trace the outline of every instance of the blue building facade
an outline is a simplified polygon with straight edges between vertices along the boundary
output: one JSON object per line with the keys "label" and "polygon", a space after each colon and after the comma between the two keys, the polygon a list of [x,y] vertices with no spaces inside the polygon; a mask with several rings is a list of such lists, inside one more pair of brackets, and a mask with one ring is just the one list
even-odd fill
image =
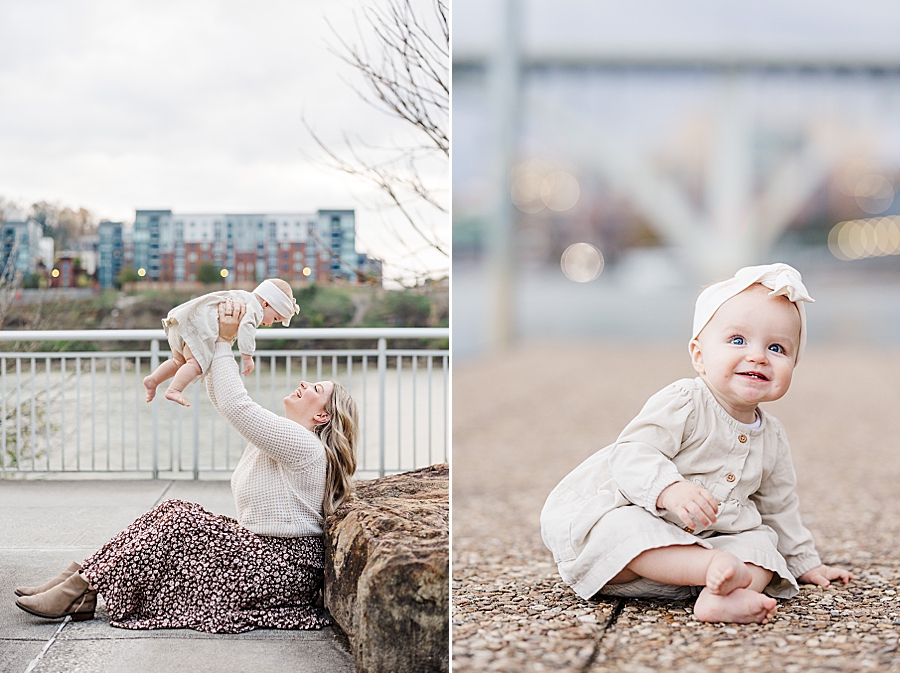
{"label": "blue building facade", "polygon": [[23,278],[36,271],[38,261],[40,257],[40,241],[42,233],[42,227],[35,219],[27,218],[11,219],[2,223],[2,239],[0,239],[0,276],[7,281],[17,278]]}
{"label": "blue building facade", "polygon": [[99,235],[97,277],[101,289],[108,289],[114,287],[123,265],[124,259],[123,224],[119,222],[101,221],[97,230]]}

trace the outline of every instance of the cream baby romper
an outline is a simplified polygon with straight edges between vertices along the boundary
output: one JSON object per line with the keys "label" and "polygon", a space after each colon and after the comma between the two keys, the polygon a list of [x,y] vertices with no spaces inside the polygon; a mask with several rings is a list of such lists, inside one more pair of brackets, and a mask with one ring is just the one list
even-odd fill
{"label": "cream baby romper", "polygon": [[[821,564],[810,533],[802,524],[795,489],[796,480],[785,431],[778,420],[760,410],[761,424],[754,430],[730,417],[699,378],[678,380],[651,397],[637,417],[622,432],[617,441],[594,454],[563,479],[546,500],[541,516],[543,540],[553,554],[563,580],[585,599],[599,593],[667,598],[688,598],[698,592],[693,587],[670,587],[644,579],[621,585],[604,586],[641,552],[665,546],[698,544],[706,548],[723,550],[775,573],[765,592],[774,597],[789,598],[798,592],[796,577]],[[721,504],[716,522],[706,529],[689,532],[675,515],[655,507],[662,489],[680,480],[690,480],[709,490]]]}
{"label": "cream baby romper", "polygon": [[253,293],[240,290],[229,290],[209,293],[173,308],[162,322],[170,346],[174,352],[182,353],[186,343],[205,375],[213,358],[218,331],[218,305],[229,298],[246,302],[246,313],[239,326],[237,340],[241,354],[251,355],[255,354],[255,333],[263,317],[263,307]]}

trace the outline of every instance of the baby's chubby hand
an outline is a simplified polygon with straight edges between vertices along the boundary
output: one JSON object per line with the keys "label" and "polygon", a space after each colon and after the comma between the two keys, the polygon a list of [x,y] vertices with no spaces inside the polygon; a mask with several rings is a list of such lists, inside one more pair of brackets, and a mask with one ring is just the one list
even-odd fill
{"label": "baby's chubby hand", "polygon": [[681,481],[670,485],[661,491],[656,504],[657,508],[667,510],[673,513],[691,530],[695,529],[698,524],[705,528],[716,521],[719,503],[709,491],[695,483],[688,481]]}
{"label": "baby's chubby hand", "polygon": [[799,577],[799,581],[825,587],[830,585],[831,580],[840,579],[846,584],[852,579],[855,579],[855,575],[845,569],[824,565],[820,565],[806,572]]}
{"label": "baby's chubby hand", "polygon": [[253,356],[245,354],[242,354],[243,372],[241,373],[245,376],[249,375],[254,369],[255,365]]}

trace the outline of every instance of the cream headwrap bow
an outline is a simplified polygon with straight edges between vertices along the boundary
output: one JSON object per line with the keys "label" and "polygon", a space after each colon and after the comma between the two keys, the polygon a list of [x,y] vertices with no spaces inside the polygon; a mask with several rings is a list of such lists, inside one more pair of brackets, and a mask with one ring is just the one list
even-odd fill
{"label": "cream headwrap bow", "polygon": [[253,292],[263,298],[266,302],[272,306],[276,313],[284,318],[282,321],[283,326],[288,327],[292,316],[299,313],[299,307],[293,297],[290,297],[269,280],[264,280]]}
{"label": "cream headwrap bow", "polygon": [[802,302],[814,302],[803,284],[800,273],[790,265],[780,263],[766,265],[746,267],[739,270],[733,278],[712,285],[701,292],[696,302],[693,325],[692,340],[696,338],[721,305],[755,283],[759,283],[772,290],[770,296],[786,296],[798,309],[801,321],[799,343],[795,364],[798,362],[805,348],[807,335],[805,310]]}

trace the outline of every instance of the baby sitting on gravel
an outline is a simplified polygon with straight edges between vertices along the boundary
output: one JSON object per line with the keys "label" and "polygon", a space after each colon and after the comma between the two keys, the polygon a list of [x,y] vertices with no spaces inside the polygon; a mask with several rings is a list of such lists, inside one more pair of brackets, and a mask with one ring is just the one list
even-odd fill
{"label": "baby sitting on gravel", "polygon": [[785,263],[743,268],[733,278],[707,287],[697,300],[689,350],[698,378],[679,380],[654,395],[613,444],[594,454],[567,476],[550,494],[541,514],[542,534],[565,582],[584,598],[600,595],[684,600],[696,596],[694,614],[698,620],[713,622],[766,623],[776,613],[776,598],[790,598],[798,593],[798,581],[825,586],[838,577],[846,583],[854,576],[846,570],[823,565],[800,516],[795,476],[786,435],[781,423],[758,407],[759,403],[778,400],[786,393],[806,342],[805,302],[812,302],[797,271]]}

